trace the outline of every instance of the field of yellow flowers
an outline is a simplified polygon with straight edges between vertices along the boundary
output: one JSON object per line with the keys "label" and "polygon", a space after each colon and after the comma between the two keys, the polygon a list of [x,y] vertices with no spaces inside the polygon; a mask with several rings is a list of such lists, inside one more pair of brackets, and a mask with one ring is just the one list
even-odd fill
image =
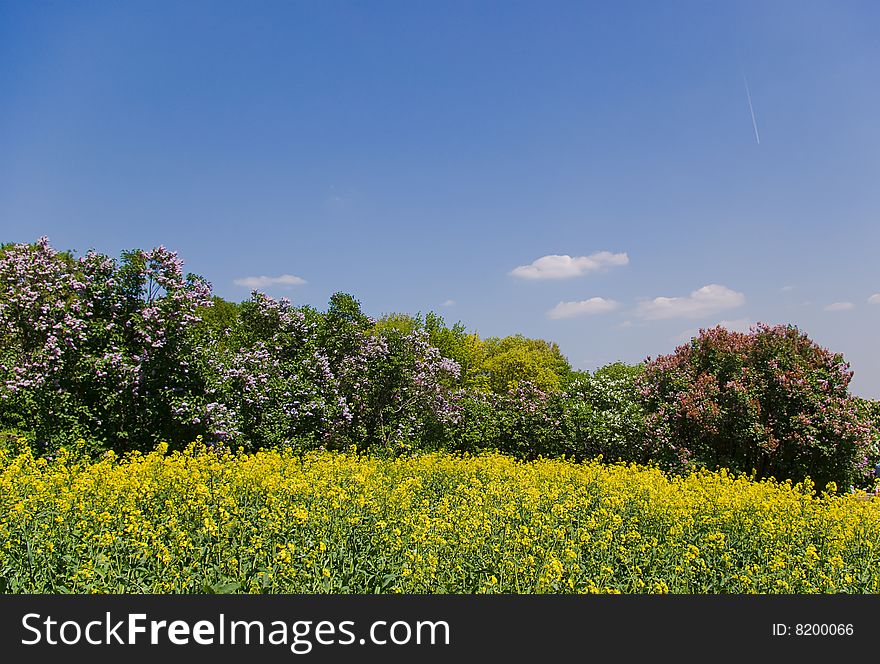
{"label": "field of yellow flowers", "polygon": [[338,453],[214,452],[195,446],[176,454],[161,447],[151,454],[87,461],[65,451],[50,461],[26,452],[0,452],[0,585],[5,592],[193,593],[198,592],[367,593],[575,593],[880,592],[880,503],[850,495],[814,495],[811,487],[735,478],[723,472],[671,477],[653,468],[550,460],[522,463],[501,455],[461,456],[438,454],[392,460]]}

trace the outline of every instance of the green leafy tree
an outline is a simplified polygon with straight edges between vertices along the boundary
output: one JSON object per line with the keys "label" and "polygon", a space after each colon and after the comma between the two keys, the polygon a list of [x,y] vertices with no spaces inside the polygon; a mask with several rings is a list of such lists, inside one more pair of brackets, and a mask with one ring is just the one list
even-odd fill
{"label": "green leafy tree", "polygon": [[328,358],[332,367],[337,367],[346,358],[357,354],[362,345],[364,335],[374,326],[375,321],[363,313],[360,302],[350,294],[338,292],[331,295],[326,312],[320,313],[307,307],[301,308],[308,321],[314,321],[317,325],[317,336],[318,344]]}
{"label": "green leafy tree", "polygon": [[557,344],[540,339],[532,339],[519,335],[501,338],[493,337],[484,340],[485,358],[481,366],[491,390],[499,394],[504,394],[522,382],[527,381],[543,392],[555,392],[560,390],[571,371],[571,366],[560,350]]}
{"label": "green leafy tree", "polygon": [[431,345],[438,349],[442,356],[453,360],[460,366],[460,373],[456,384],[461,387],[483,391],[488,390],[488,378],[483,368],[486,357],[485,346],[477,333],[469,333],[461,322],[455,323],[452,327],[448,327],[441,316],[431,312],[425,316],[425,328],[428,333]]}
{"label": "green leafy tree", "polygon": [[212,296],[210,306],[199,307],[198,314],[201,319],[203,326],[216,332],[221,333],[234,327],[237,321],[242,306],[241,303],[230,302],[218,296]]}
{"label": "green leafy tree", "polygon": [[405,335],[424,329],[424,322],[419,315],[413,316],[408,314],[398,313],[383,314],[370,329],[371,334],[388,334],[395,332]]}

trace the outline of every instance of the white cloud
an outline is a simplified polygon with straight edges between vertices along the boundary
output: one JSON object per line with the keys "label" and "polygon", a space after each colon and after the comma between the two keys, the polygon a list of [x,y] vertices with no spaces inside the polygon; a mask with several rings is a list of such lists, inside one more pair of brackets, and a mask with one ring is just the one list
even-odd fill
{"label": "white cloud", "polygon": [[266,276],[253,276],[236,279],[234,281],[235,285],[256,289],[265,288],[273,286],[291,287],[307,283],[303,278],[288,274],[284,274],[276,277]]}
{"label": "white cloud", "polygon": [[835,302],[828,305],[823,310],[832,312],[836,311],[844,311],[853,309],[856,306],[850,302]]}
{"label": "white cloud", "polygon": [[644,318],[651,320],[675,318],[696,318],[743,305],[746,301],[743,293],[734,291],[722,285],[711,284],[694,291],[688,297],[657,297],[651,300],[641,302],[637,305],[636,314]]}
{"label": "white cloud", "polygon": [[555,319],[559,319],[570,318],[579,316],[606,313],[619,307],[619,303],[613,300],[598,297],[594,297],[589,299],[581,301],[563,301],[558,303],[554,308],[547,312],[548,318]]}
{"label": "white cloud", "polygon": [[447,299],[447,300],[443,302],[441,306],[446,307],[450,307],[455,305],[456,301],[452,299]]}
{"label": "white cloud", "polygon": [[513,276],[526,279],[563,279],[575,277],[606,268],[626,265],[629,261],[627,253],[613,253],[606,251],[600,251],[587,256],[573,257],[566,255],[548,255],[537,259],[530,264],[517,267],[508,274]]}
{"label": "white cloud", "polygon": [[880,304],[880,293],[876,293],[868,298],[868,302],[872,304]]}
{"label": "white cloud", "polygon": [[786,285],[780,289],[780,292],[789,292],[793,290],[795,288],[794,287],[790,285]]}

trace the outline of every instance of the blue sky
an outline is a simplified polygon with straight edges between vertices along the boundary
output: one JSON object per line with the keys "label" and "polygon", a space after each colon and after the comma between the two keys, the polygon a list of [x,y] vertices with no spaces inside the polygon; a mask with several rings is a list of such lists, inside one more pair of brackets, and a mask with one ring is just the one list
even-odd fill
{"label": "blue sky", "polygon": [[[880,356],[877,352],[880,294],[880,43],[876,38],[880,6],[872,2],[139,2],[2,2],[0,12],[0,240],[30,242],[45,233],[56,248],[110,252],[164,245],[179,252],[189,269],[208,278],[222,298],[244,300],[254,277],[286,278],[262,290],[321,307],[338,289],[357,295],[368,313],[435,311],[486,336],[519,333],[556,341],[575,367],[589,369],[614,360],[633,362],[670,351],[696,329],[714,324],[793,323],[852,362],[855,393],[880,398]],[[744,79],[748,80],[760,142],[756,140]]]}

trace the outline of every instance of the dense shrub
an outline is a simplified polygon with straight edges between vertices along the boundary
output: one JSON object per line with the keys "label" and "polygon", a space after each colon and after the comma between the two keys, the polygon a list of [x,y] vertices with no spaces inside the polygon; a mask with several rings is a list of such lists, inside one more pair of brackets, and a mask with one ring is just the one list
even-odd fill
{"label": "dense shrub", "polygon": [[568,455],[581,459],[593,458],[600,455],[607,461],[618,461],[644,463],[650,462],[648,441],[645,428],[645,413],[642,402],[638,380],[644,370],[642,365],[633,366],[620,363],[615,363],[601,368],[593,374],[583,374],[574,380],[558,398],[561,403],[559,407],[565,427],[563,431]]}
{"label": "dense shrub", "polygon": [[147,449],[160,439],[187,440],[199,431],[193,428],[189,403],[205,389],[193,368],[194,348],[191,330],[198,321],[197,310],[209,304],[210,286],[199,277],[183,274],[181,260],[164,248],[124,253],[121,263],[92,251],[77,260],[52,249],[45,237],[32,245],[7,245],[0,257],[0,425],[32,431],[38,440],[49,446],[84,435],[121,450]]}
{"label": "dense shrub", "polygon": [[441,316],[430,311],[426,316],[397,313],[387,314],[378,320],[372,328],[373,332],[381,334],[393,332],[407,334],[419,331],[427,332],[429,343],[444,357],[455,361],[459,369],[454,381],[447,381],[449,386],[504,395],[522,383],[530,383],[543,392],[557,392],[576,375],[556,344],[542,339],[527,338],[522,335],[481,339],[477,333],[468,332],[461,322],[448,326]]}
{"label": "dense shrub", "polygon": [[430,444],[432,433],[440,424],[446,408],[444,379],[457,375],[457,364],[443,357],[427,342],[427,333],[419,329],[405,330],[397,326],[378,326],[360,312],[359,304],[351,296],[335,293],[324,315],[307,307],[298,309],[286,300],[276,300],[255,292],[249,302],[243,303],[222,344],[204,346],[208,390],[202,421],[209,426],[209,440],[232,441],[249,449],[286,444],[308,449],[320,446],[331,448],[379,448],[397,452]]}
{"label": "dense shrub", "polygon": [[483,391],[487,391],[489,380],[487,373],[484,369],[484,364],[486,357],[485,345],[477,333],[469,332],[460,321],[449,327],[442,317],[433,313],[428,313],[425,317],[424,327],[429,336],[429,341],[440,353],[444,357],[454,360],[459,365],[459,375],[455,382],[458,387]]}
{"label": "dense shrub", "polygon": [[877,429],[861,415],[848,387],[852,374],[843,357],[817,345],[795,327],[758,325],[748,334],[729,331],[721,327],[701,331],[700,335],[674,352],[648,363],[641,383],[648,410],[648,428],[655,457],[672,466],[724,467],[762,477],[799,480],[810,476],[820,487],[832,481],[843,487],[864,482],[871,471],[870,458],[876,453]]}
{"label": "dense shrub", "polygon": [[557,419],[559,414],[550,395],[531,382],[521,381],[505,394],[487,393],[473,391],[462,393],[454,404],[457,413],[453,421],[451,448],[463,451],[495,450],[524,459],[534,459],[539,457],[560,456],[562,441],[561,422]]}
{"label": "dense shrub", "polygon": [[565,456],[572,459],[584,460],[601,456],[608,461],[630,461],[644,463],[649,460],[645,426],[645,417],[637,380],[643,369],[618,363],[600,369],[592,375],[582,371],[563,391],[547,393],[531,382],[522,381],[505,394],[460,391],[451,401],[453,415],[448,433],[447,446],[452,449],[471,452],[483,449],[492,449],[525,459]]}
{"label": "dense shrub", "polygon": [[240,306],[237,316],[224,333],[225,343],[202,345],[202,368],[206,377],[206,390],[197,424],[203,424],[208,441],[232,441],[247,448],[293,443],[310,447],[330,442],[344,422],[352,419],[327,356],[318,346],[318,326],[286,300],[276,300],[255,292],[251,299]]}
{"label": "dense shrub", "polygon": [[348,430],[350,443],[359,447],[377,447],[396,452],[434,445],[437,429],[448,419],[447,380],[458,375],[459,367],[454,361],[444,357],[428,343],[428,334],[420,329],[408,333],[394,329],[387,329],[382,332],[366,336],[357,353],[349,357],[341,369],[343,388],[353,417]]}

